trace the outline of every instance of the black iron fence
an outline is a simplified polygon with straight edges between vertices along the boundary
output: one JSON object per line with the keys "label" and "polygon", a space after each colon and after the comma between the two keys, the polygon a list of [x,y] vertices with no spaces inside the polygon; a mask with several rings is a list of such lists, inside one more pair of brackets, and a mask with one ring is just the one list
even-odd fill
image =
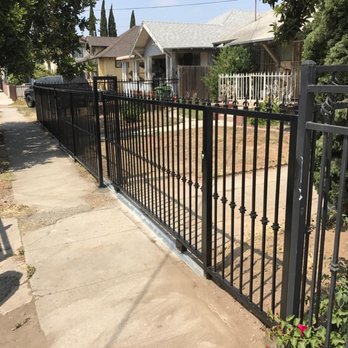
{"label": "black iron fence", "polygon": [[296,156],[297,165],[295,175],[293,214],[291,228],[291,234],[287,236],[290,248],[286,257],[289,263],[289,276],[283,280],[288,294],[284,315],[295,314],[309,325],[318,328],[322,327],[325,338],[325,347],[347,346],[348,322],[348,250],[347,246],[348,210],[348,120],[347,116],[348,74],[348,66],[316,66],[314,62],[308,61],[302,67],[300,110]]}
{"label": "black iron fence", "polygon": [[116,187],[131,198],[152,218],[175,237],[178,246],[182,249],[188,249],[203,267],[206,274],[234,295],[264,321],[268,320],[266,311],[279,312],[283,263],[283,253],[278,247],[284,243],[284,233],[289,229],[291,214],[285,216],[286,205],[291,202],[297,122],[297,116],[293,114],[278,113],[264,112],[249,110],[247,104],[242,110],[195,99],[157,100],[152,98],[130,97],[103,93],[106,150],[109,176]]}
{"label": "black iron fence", "polygon": [[98,150],[98,146],[100,146],[100,131],[95,114],[94,97],[93,92],[89,89],[82,89],[78,90],[72,89],[66,89],[61,86],[57,88],[53,87],[34,86],[36,102],[37,117],[41,124],[57,138],[59,142],[68,152],[73,158],[79,162],[94,176],[102,179],[102,173],[100,169],[101,157]]}
{"label": "black iron fence", "polygon": [[[39,121],[56,136],[68,150],[102,181],[102,153],[106,159],[104,165],[109,179],[117,189],[126,195],[164,230],[171,234],[182,251],[188,250],[203,268],[207,277],[211,278],[230,293],[265,323],[271,324],[268,313],[279,314],[284,318],[290,314],[297,315],[304,322],[315,327],[325,326],[326,347],[330,347],[331,332],[337,332],[337,322],[332,318],[339,305],[336,298],[340,263],[347,252],[342,220],[347,212],[347,186],[348,134],[347,115],[340,126],[334,123],[337,109],[346,109],[347,86],[338,84],[316,85],[318,73],[347,72],[347,67],[318,67],[311,63],[303,66],[299,116],[285,112],[285,105],[280,105],[281,112],[274,113],[270,102],[263,113],[257,103],[250,110],[247,100],[239,110],[235,101],[230,107],[204,100],[132,92],[128,95],[115,88],[115,80],[105,79],[114,86],[107,91],[98,87],[98,80],[94,84],[95,93],[60,89],[36,88],[37,110]],[[316,106],[315,94],[328,94],[326,102]],[[337,190],[336,204],[332,204],[332,186]],[[331,215],[336,211],[336,224],[333,229]],[[325,285],[325,278],[331,277],[331,285]],[[337,143],[341,143],[342,151],[337,153]],[[335,172],[338,179],[335,183],[331,178]],[[101,144],[100,131],[105,139]],[[338,159],[334,164],[333,159],[338,154]],[[327,304],[323,315],[323,303]]]}

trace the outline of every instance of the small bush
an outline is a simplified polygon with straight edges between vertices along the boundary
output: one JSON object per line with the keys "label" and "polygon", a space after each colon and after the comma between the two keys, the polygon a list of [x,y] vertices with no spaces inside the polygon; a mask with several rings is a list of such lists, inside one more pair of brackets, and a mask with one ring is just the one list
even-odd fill
{"label": "small bush", "polygon": [[253,71],[255,66],[252,53],[250,49],[245,47],[239,46],[231,47],[233,46],[224,46],[221,50],[215,59],[213,65],[209,68],[207,76],[203,78],[203,81],[210,90],[212,98],[217,99],[218,97],[218,84],[219,74],[247,73]]}
{"label": "small bush", "polygon": [[[328,291],[330,279],[328,276],[323,276],[324,284],[323,289],[326,289],[321,298],[318,321],[312,326],[308,326],[308,318],[302,322],[294,316],[290,316],[283,320],[276,316],[270,316],[277,323],[269,332],[270,337],[275,341],[277,347],[309,348],[320,348],[324,346],[326,335],[327,316],[329,300],[328,295]],[[345,348],[348,328],[348,268],[346,263],[340,260],[337,276],[335,296],[333,310],[331,331],[330,338],[330,347]]]}

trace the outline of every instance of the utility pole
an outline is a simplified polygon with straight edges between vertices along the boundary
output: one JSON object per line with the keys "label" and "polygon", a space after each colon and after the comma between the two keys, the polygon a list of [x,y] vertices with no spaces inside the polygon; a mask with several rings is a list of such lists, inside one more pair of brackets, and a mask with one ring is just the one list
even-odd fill
{"label": "utility pole", "polygon": [[257,0],[255,0],[255,9],[254,13],[255,17],[254,15],[255,22],[257,19]]}

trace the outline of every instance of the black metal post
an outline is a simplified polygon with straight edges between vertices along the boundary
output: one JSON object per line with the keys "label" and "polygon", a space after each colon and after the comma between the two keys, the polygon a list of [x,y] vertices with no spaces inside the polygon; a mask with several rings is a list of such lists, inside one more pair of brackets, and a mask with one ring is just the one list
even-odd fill
{"label": "black metal post", "polygon": [[73,150],[74,160],[76,163],[76,142],[75,129],[74,112],[73,101],[72,96],[72,92],[69,92],[69,102],[70,106],[71,120],[72,129],[73,145]]}
{"label": "black metal post", "polygon": [[114,100],[115,104],[114,103],[115,109],[115,127],[116,135],[115,133],[116,147],[116,168],[117,176],[116,191],[119,192],[121,187],[122,187],[123,181],[122,157],[121,149],[121,145],[120,118],[119,105],[119,101],[116,97]]}
{"label": "black metal post", "polygon": [[58,129],[57,133],[57,137],[59,144],[60,145],[61,145],[60,128],[60,116],[58,111],[57,96],[57,92],[55,88],[54,93],[55,110],[57,119],[57,127]]}
{"label": "black metal post", "polygon": [[104,187],[103,178],[102,158],[101,145],[100,125],[99,104],[98,83],[98,77],[93,77],[93,82],[94,104],[95,109],[96,129],[96,135],[95,133],[96,139],[97,154],[98,160],[98,169],[99,187]]}
{"label": "black metal post", "polygon": [[108,128],[107,116],[107,112],[106,107],[104,94],[102,94],[102,104],[103,108],[104,132],[104,140],[105,146],[106,154],[107,174],[109,179],[110,177],[110,155],[109,150],[110,142]]}
{"label": "black metal post", "polygon": [[202,206],[202,244],[203,266],[205,275],[209,280],[208,268],[210,268],[212,264],[212,156],[213,142],[212,144],[213,136],[213,114],[209,106],[203,110],[203,147],[202,160],[203,180],[202,191],[203,189]]}
{"label": "black metal post", "polygon": [[[314,110],[314,95],[308,92],[308,85],[314,84],[316,80],[316,64],[312,61],[307,61],[302,65],[301,76],[299,114],[297,138],[296,151],[296,161],[295,176],[293,192],[293,199],[291,225],[291,230],[285,231],[284,244],[284,257],[283,280],[282,295],[281,316],[284,317],[291,314],[298,315],[299,311],[301,284],[301,275],[303,256],[304,236],[306,232],[306,210],[308,190],[309,173],[311,146],[311,132],[306,130],[306,122],[312,121]],[[292,209],[289,205],[286,209]]]}

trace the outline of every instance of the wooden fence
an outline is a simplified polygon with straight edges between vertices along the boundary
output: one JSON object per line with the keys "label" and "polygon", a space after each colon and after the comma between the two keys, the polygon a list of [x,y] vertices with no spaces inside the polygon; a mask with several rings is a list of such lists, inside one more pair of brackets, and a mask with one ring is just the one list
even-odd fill
{"label": "wooden fence", "polygon": [[209,94],[210,94],[209,89],[203,82],[203,78],[207,75],[208,71],[208,66],[178,66],[178,81],[179,79],[178,94],[180,96],[187,97],[191,97],[208,98]]}

